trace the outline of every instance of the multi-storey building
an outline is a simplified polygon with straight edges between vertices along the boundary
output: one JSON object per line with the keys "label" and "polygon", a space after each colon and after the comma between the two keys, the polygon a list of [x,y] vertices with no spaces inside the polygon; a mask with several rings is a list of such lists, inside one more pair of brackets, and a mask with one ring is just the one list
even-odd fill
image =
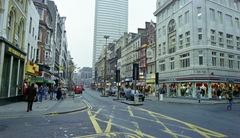
{"label": "multi-storey building", "polygon": [[[95,64],[98,60],[98,58],[101,54],[101,51],[106,44],[105,45],[105,40],[104,35],[106,35],[110,36],[108,40],[111,42],[114,40],[118,40],[124,32],[128,32],[128,0],[116,0],[112,1],[106,0],[95,0],[95,11],[94,32],[93,48],[92,69],[92,74],[94,74],[95,70]],[[95,76],[96,75],[93,75],[93,81]]]}
{"label": "multi-storey building", "polygon": [[222,87],[223,91],[232,90],[235,97],[239,94],[240,72],[240,56],[239,52],[240,48],[240,26],[239,22],[240,16],[240,0],[203,0],[199,1],[191,0],[157,0],[157,8],[154,14],[157,18],[157,46],[156,44],[157,54],[156,62],[157,64],[157,72],[159,72],[159,81],[162,85],[167,87],[167,95],[169,95],[170,87],[175,87],[177,96],[195,96],[196,88],[201,87],[204,91],[202,94],[203,97],[212,98],[216,96],[216,91],[217,87]]}
{"label": "multi-storey building", "polygon": [[35,6],[31,0],[30,0],[28,4],[28,11],[26,29],[25,34],[26,32],[25,43],[25,51],[27,54],[26,62],[25,73],[24,81],[30,86],[31,83],[35,83],[36,81],[36,76],[38,75],[39,67],[36,63],[36,52],[38,48],[37,41],[38,43],[37,37],[38,33],[39,21],[39,15],[37,11]]}
{"label": "multi-storey building", "polygon": [[152,21],[150,21],[150,25],[148,30],[147,33],[147,46],[148,44],[147,51],[147,55],[146,53],[147,59],[147,64],[146,81],[146,85],[150,85],[151,87],[155,87],[155,81],[156,67],[155,65],[156,61],[155,63],[156,59],[155,61],[156,55],[156,23],[155,23]]}
{"label": "multi-storey building", "polygon": [[24,70],[25,66],[26,52],[24,52],[25,42],[25,35],[24,31],[27,30],[26,28],[28,8],[28,2],[24,1],[6,0],[8,1],[1,1],[0,4],[0,105],[4,101],[17,101],[17,99],[22,99],[23,90]]}
{"label": "multi-storey building", "polygon": [[40,85],[45,84],[54,84],[54,80],[53,82],[52,77],[50,70],[50,66],[52,63],[51,64],[52,52],[53,52],[52,47],[53,47],[51,42],[53,30],[51,25],[52,21],[52,16],[49,10],[49,8],[47,4],[47,0],[33,0],[34,4],[35,5],[39,15],[39,21],[38,38],[37,36],[38,41],[37,58],[36,62],[38,63],[39,67],[39,73],[37,77],[36,78],[36,83]]}

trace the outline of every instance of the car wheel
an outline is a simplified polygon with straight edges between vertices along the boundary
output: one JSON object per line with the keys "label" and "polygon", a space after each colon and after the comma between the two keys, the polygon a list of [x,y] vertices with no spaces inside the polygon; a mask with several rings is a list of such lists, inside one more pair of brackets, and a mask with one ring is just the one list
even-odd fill
{"label": "car wheel", "polygon": [[127,96],[126,99],[127,100],[128,100]]}
{"label": "car wheel", "polygon": [[144,98],[142,98],[142,101],[144,101]]}
{"label": "car wheel", "polygon": [[132,97],[131,100],[134,101],[134,97]]}

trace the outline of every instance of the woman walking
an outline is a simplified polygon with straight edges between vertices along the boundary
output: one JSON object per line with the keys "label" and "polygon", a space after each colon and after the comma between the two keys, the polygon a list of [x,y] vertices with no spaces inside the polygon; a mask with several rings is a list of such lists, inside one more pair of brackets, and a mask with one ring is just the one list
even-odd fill
{"label": "woman walking", "polygon": [[226,96],[229,102],[229,105],[227,107],[227,111],[228,109],[232,110],[232,99],[233,101],[232,95],[230,91],[229,90]]}

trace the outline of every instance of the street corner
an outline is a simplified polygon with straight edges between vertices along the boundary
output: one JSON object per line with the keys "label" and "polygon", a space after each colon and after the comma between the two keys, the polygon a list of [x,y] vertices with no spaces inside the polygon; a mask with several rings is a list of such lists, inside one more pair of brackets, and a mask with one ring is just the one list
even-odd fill
{"label": "street corner", "polygon": [[133,101],[127,101],[125,100],[120,102],[128,105],[136,106],[140,106],[144,104],[143,103],[137,102],[136,103]]}

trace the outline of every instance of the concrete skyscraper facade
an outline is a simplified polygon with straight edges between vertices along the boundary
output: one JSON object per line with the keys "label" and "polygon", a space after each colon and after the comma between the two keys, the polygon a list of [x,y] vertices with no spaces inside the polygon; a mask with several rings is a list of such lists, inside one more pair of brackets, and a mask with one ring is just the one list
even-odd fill
{"label": "concrete skyscraper facade", "polygon": [[[95,10],[94,31],[93,49],[92,68],[92,74],[94,74],[95,68],[95,64],[101,54],[101,52],[103,48],[106,44],[106,40],[103,35],[107,35],[110,36],[107,40],[107,41],[111,43],[112,42],[119,39],[124,33],[124,32],[128,32],[128,0],[110,0],[112,1],[106,0],[95,0]],[[94,80],[94,75],[92,75],[92,80]]]}

